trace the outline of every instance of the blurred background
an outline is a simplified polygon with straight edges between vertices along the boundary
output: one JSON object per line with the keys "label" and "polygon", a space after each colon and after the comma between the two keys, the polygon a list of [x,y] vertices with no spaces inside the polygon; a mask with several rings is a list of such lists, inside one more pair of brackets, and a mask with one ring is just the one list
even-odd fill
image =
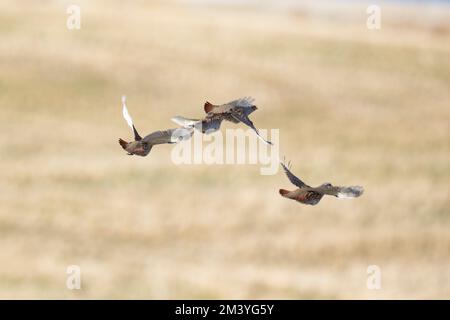
{"label": "blurred background", "polygon": [[[386,1],[377,3],[381,9],[381,30],[367,29],[367,1],[189,1],[0,1],[0,298],[53,298],[74,299],[97,298],[199,298],[307,299],[330,298],[381,299],[450,298],[450,218],[449,214],[450,150],[450,7],[446,1],[432,2]],[[204,100],[220,103],[251,94],[260,109],[251,116],[260,128],[280,128],[280,149],[293,163],[293,171],[308,183],[362,184],[367,192],[357,200],[340,200],[327,196],[317,207],[304,206],[279,196],[278,188],[295,189],[283,174],[260,176],[258,165],[174,165],[170,160],[172,145],[156,146],[147,158],[128,157],[117,143],[119,137],[131,140],[131,133],[122,117],[120,95],[128,95],[128,107],[141,134],[172,127],[171,116],[201,117]],[[81,7],[81,30],[66,29],[67,7],[73,3]],[[82,290],[68,290],[66,268],[70,265],[81,266]],[[381,290],[367,290],[368,265],[381,267]],[[233,124],[225,123],[223,129],[237,127]]]}

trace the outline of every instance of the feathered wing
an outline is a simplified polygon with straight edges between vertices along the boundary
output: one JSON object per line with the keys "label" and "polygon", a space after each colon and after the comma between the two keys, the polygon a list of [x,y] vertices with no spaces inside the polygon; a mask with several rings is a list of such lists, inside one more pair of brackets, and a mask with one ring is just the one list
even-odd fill
{"label": "feathered wing", "polygon": [[307,185],[290,171],[288,167],[283,163],[281,161],[281,166],[282,166],[286,175],[290,181],[291,183],[300,188],[306,187],[310,187]]}
{"label": "feathered wing", "polygon": [[150,145],[163,144],[168,143],[172,143],[172,142],[171,138],[172,134],[171,130],[163,130],[159,131],[156,131],[145,136],[142,141]]}
{"label": "feathered wing", "polygon": [[123,111],[122,109],[123,116],[129,126],[132,128],[135,138],[136,141],[140,141],[142,139],[138,132],[137,131],[133,123],[133,121],[128,111],[126,104],[126,97],[124,94],[122,97],[122,101]]}
{"label": "feathered wing", "polygon": [[334,186],[330,184],[325,184],[320,186],[312,189],[315,190],[313,191],[326,195],[331,195],[340,198],[354,198],[358,197],[362,195],[364,191],[363,187],[359,186]]}
{"label": "feathered wing", "polygon": [[192,136],[194,133],[194,128],[192,127],[188,127],[190,128],[183,128],[169,129],[170,132],[171,130],[171,143],[177,143],[181,141],[189,140]]}
{"label": "feathered wing", "polygon": [[172,129],[157,131],[150,134],[143,138],[143,142],[144,142],[150,145],[164,144],[168,143],[169,144],[178,142],[182,140],[186,140],[192,136],[193,132],[193,128],[175,128],[177,129]]}
{"label": "feathered wing", "polygon": [[132,129],[133,127],[133,121],[128,111],[126,104],[126,97],[124,94],[122,97],[123,115],[123,116],[127,123]]}
{"label": "feathered wing", "polygon": [[219,118],[217,117],[214,118],[205,120],[200,123],[198,128],[202,133],[209,134],[215,132],[219,130],[223,119],[222,117]]}
{"label": "feathered wing", "polygon": [[216,115],[210,118],[204,120],[196,119],[191,119],[180,116],[174,116],[171,120],[182,127],[187,129],[194,128],[201,132],[206,134],[210,133],[215,132],[220,129],[221,124],[224,118]]}
{"label": "feathered wing", "polygon": [[201,120],[197,119],[191,119],[180,116],[176,116],[170,119],[177,124],[184,128],[193,127],[198,124]]}
{"label": "feathered wing", "polygon": [[336,189],[335,196],[337,196],[339,198],[354,198],[358,197],[362,195],[364,191],[364,188],[361,186],[350,186],[346,187],[337,187]]}
{"label": "feathered wing", "polygon": [[241,121],[236,118],[231,114],[233,113],[226,113],[219,115],[221,116],[221,120],[225,120],[236,124],[240,123]]}
{"label": "feathered wing", "polygon": [[260,139],[266,143],[270,145],[272,145],[272,142],[268,141],[261,137],[258,130],[254,125],[252,121],[245,115],[237,114],[232,114],[232,117],[248,126],[255,131],[255,132]]}
{"label": "feathered wing", "polygon": [[254,103],[255,99],[251,97],[245,97],[243,98],[237,99],[230,102],[225,105],[229,105],[233,107],[240,107],[244,108],[249,107],[249,108],[254,107],[253,101]]}
{"label": "feathered wing", "polygon": [[204,109],[205,113],[225,113],[230,112],[235,108],[247,108],[252,109],[252,107],[256,107],[253,104],[254,99],[250,97],[246,97],[238,99],[237,99],[221,105],[215,105],[207,101],[204,105]]}

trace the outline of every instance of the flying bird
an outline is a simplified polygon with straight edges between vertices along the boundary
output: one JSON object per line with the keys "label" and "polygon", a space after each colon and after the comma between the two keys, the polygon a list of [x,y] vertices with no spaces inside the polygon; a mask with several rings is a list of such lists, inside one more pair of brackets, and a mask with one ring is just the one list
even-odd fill
{"label": "flying bird", "polygon": [[134,134],[134,141],[128,142],[122,139],[119,139],[119,143],[128,155],[136,155],[144,157],[148,155],[154,145],[163,144],[172,144],[180,141],[189,139],[193,133],[193,129],[189,128],[179,128],[156,131],[147,135],[143,138],[141,137],[136,129],[126,106],[126,97],[122,96],[123,113],[123,117],[132,129]]}
{"label": "flying bird", "polygon": [[225,104],[219,105],[215,105],[207,101],[204,105],[204,110],[207,114],[205,120],[210,119],[220,119],[236,123],[242,122],[253,130],[254,130],[258,137],[266,143],[272,145],[272,142],[268,141],[261,137],[258,130],[254,125],[252,121],[249,119],[249,115],[258,109],[253,103],[254,99],[250,97],[245,97],[240,99],[234,100]]}
{"label": "flying bird", "polygon": [[272,145],[272,142],[266,140],[261,137],[258,130],[249,118],[250,114],[257,110],[257,108],[253,103],[254,99],[250,97],[245,97],[245,98],[234,100],[228,103],[220,105],[214,105],[207,101],[204,105],[204,110],[206,114],[205,118],[201,119],[191,119],[180,116],[173,117],[172,121],[184,127],[191,127],[205,134],[211,133],[219,130],[223,120],[238,124],[242,122],[253,130],[254,130],[258,137],[266,143]]}
{"label": "flying bird", "polygon": [[291,166],[281,163],[285,173],[292,184],[298,187],[298,189],[291,191],[280,189],[279,192],[281,196],[300,202],[304,204],[314,205],[318,204],[324,195],[331,195],[340,198],[353,198],[358,197],[363,194],[364,190],[362,186],[352,186],[346,187],[338,186],[334,186],[330,183],[325,183],[317,187],[310,187],[292,173],[289,168]]}

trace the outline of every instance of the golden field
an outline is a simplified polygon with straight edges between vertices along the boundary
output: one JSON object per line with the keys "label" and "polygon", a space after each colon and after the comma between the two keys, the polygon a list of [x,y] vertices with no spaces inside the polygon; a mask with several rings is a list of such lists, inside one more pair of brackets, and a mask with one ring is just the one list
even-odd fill
{"label": "golden field", "polygon": [[[418,7],[382,7],[382,29],[377,31],[367,30],[365,7],[353,7],[335,14],[302,8],[281,9],[249,6],[208,6],[193,2],[81,1],[81,30],[66,29],[66,8],[70,1],[0,1],[0,158],[0,298],[61,298],[65,299],[116,298],[232,298],[307,299],[330,298],[381,299],[450,298],[450,131],[450,9],[428,10]],[[117,137],[130,139],[132,134],[121,116],[120,95],[128,94],[128,107],[141,134],[172,127],[170,116],[201,117],[204,100],[220,103],[251,94],[259,108],[251,117],[259,128],[280,128],[280,151],[293,162],[293,171],[312,186],[328,181],[339,184],[362,184],[366,190],[361,198],[346,201],[329,197],[313,208],[279,197],[278,188],[295,189],[283,174],[261,176],[257,165],[175,165],[170,161],[171,145],[156,146],[146,158],[128,157],[117,143]],[[79,264],[82,271],[82,290],[66,289],[66,267]],[[367,290],[367,266],[379,265],[382,276],[381,290]],[[222,128],[238,127],[227,122]]]}

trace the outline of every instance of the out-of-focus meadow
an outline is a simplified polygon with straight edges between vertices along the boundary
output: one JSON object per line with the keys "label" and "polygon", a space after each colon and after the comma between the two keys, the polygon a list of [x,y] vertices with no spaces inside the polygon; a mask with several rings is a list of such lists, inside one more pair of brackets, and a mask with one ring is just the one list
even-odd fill
{"label": "out-of-focus meadow", "polygon": [[[243,5],[207,5],[197,2],[81,1],[81,30],[66,29],[67,8],[71,1],[0,1],[0,298],[347,298],[368,299],[391,298],[450,298],[449,132],[450,112],[450,12],[448,7],[382,6],[382,28],[378,31],[366,29],[366,6],[298,7]],[[147,158],[128,157],[116,142],[119,137],[130,139],[132,135],[121,115],[120,96],[128,95],[128,107],[141,134],[174,126],[169,120],[174,114],[200,118],[204,100],[220,103],[250,94],[260,109],[251,116],[259,128],[279,128],[281,152],[293,162],[293,171],[313,186],[328,181],[340,184],[364,184],[366,193],[355,201],[324,198],[317,207],[304,206],[279,196],[278,188],[295,189],[281,172],[273,176],[261,176],[256,165],[174,165],[170,160],[172,145],[156,146]],[[66,267],[79,264],[82,271],[82,290],[66,289]],[[367,266],[379,265],[382,275],[381,290],[367,290]],[[227,122],[223,128],[237,127]]]}

